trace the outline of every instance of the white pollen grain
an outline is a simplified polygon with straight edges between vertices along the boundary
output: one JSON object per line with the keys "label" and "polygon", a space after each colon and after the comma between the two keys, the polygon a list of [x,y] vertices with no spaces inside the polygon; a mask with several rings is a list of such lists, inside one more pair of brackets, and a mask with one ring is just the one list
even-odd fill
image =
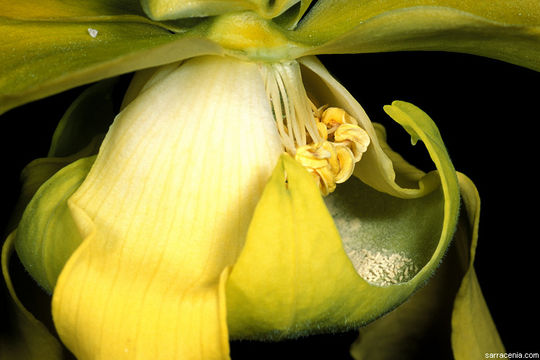
{"label": "white pollen grain", "polygon": [[418,266],[409,258],[402,254],[396,253],[392,253],[386,249],[380,249],[383,251],[372,252],[366,249],[349,250],[348,255],[360,276],[369,283],[379,286],[387,286],[404,282],[409,280],[418,272]]}

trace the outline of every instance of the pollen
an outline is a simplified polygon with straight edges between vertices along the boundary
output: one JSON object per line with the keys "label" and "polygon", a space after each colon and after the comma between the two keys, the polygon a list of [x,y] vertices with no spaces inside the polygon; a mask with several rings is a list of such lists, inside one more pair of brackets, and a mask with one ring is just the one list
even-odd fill
{"label": "pollen", "polygon": [[358,122],[342,108],[325,106],[317,107],[308,96],[303,85],[299,66],[296,61],[282,63],[261,65],[261,70],[265,83],[266,91],[271,104],[277,128],[284,150],[290,154],[311,173],[321,192],[325,196],[333,192],[336,188],[336,184],[343,183],[352,176],[356,163],[360,161],[370,142],[369,136],[365,130],[359,126]]}
{"label": "pollen", "polygon": [[355,267],[359,275],[370,284],[383,287],[397,284],[409,281],[418,273],[419,269],[412,259],[401,253],[394,253],[384,248],[379,251],[374,252],[366,249],[354,250],[349,250],[347,253]]}

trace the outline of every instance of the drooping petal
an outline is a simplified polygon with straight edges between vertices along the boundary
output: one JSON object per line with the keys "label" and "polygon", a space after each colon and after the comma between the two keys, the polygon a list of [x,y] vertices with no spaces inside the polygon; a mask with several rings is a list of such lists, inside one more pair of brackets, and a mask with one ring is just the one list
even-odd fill
{"label": "drooping petal", "polygon": [[540,5],[539,1],[521,0],[514,1],[438,0],[358,1],[336,0],[323,0],[318,2],[299,25],[294,34],[297,40],[310,43],[316,46],[309,54],[343,53],[361,53],[406,50],[431,50],[461,52],[490,57],[531,68],[540,71]]}
{"label": "drooping petal", "polygon": [[11,257],[14,252],[13,240],[15,231],[8,236],[2,247],[1,260],[2,272],[3,278],[0,290],[4,292],[4,285],[7,290],[9,296],[1,310],[6,313],[2,315],[2,328],[3,332],[0,338],[0,359],[30,359],[59,360],[66,359],[67,355],[61,344],[57,340],[40,321],[35,318],[24,306],[17,295],[11,279],[10,266],[9,267]]}
{"label": "drooping petal", "polygon": [[[440,262],[449,244],[456,226],[459,203],[459,193],[456,176],[437,129],[429,117],[413,105],[395,101],[386,111],[412,134],[424,142],[438,170],[425,176],[439,179],[439,185],[416,199],[402,199],[378,192],[354,179],[340,186],[345,189],[326,207],[311,176],[298,163],[287,157],[283,157],[266,188],[253,216],[244,249],[233,269],[227,285],[228,322],[231,336],[237,338],[274,339],[349,328],[369,322],[398,306],[430,277]],[[335,225],[328,210],[335,216]]]}
{"label": "drooping petal", "polygon": [[281,150],[281,146],[259,70],[255,64],[216,57],[203,57],[187,61],[128,105],[115,121],[87,178],[70,200],[73,216],[84,240],[62,271],[53,295],[53,315],[58,332],[64,343],[80,358],[224,359],[228,357],[228,343],[224,291],[229,266],[233,264],[242,247],[253,210]]}
{"label": "drooping petal", "polygon": [[50,294],[54,288],[57,278],[65,263],[82,241],[67,205],[67,200],[78,188],[85,178],[94,161],[95,156],[76,161],[58,171],[40,187],[26,208],[20,222],[14,241],[18,256],[32,277]]}
{"label": "drooping petal", "polygon": [[468,254],[468,261],[461,262],[466,273],[463,279],[455,300],[452,318],[452,335],[451,339],[455,360],[461,360],[483,356],[487,353],[505,353],[504,348],[480,288],[473,265],[478,237],[478,230],[480,210],[480,199],[476,188],[470,179],[462,174],[458,174],[463,201],[465,205],[471,231],[470,237],[459,239],[457,245],[464,256],[462,260],[466,260]]}

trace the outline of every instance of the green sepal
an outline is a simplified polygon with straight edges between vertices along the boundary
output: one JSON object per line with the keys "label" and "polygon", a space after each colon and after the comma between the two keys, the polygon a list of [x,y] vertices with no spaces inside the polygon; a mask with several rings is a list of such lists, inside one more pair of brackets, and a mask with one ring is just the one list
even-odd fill
{"label": "green sepal", "polygon": [[491,1],[461,0],[415,0],[375,1],[320,0],[301,22],[291,38],[301,42],[312,44],[315,48],[308,54],[351,53],[365,53],[407,50],[426,50],[460,52],[490,57],[534,69],[540,71],[540,2],[527,0],[508,1],[502,0]]}
{"label": "green sepal", "polygon": [[53,19],[27,19],[22,13],[20,17],[0,17],[0,31],[7,36],[0,44],[0,51],[3,55],[0,60],[0,113],[16,106],[84,84],[149,67],[161,65],[191,57],[207,54],[222,54],[223,50],[219,45],[203,38],[201,34],[187,30],[174,33],[164,24],[152,22],[145,18],[133,15],[123,16],[97,16]]}
{"label": "green sepal", "polygon": [[41,20],[62,19],[72,19],[84,17],[97,16],[134,15],[145,15],[137,1],[127,0],[87,0],[83,1],[71,0],[20,0],[16,1],[0,0],[0,13],[2,17],[12,18]]}

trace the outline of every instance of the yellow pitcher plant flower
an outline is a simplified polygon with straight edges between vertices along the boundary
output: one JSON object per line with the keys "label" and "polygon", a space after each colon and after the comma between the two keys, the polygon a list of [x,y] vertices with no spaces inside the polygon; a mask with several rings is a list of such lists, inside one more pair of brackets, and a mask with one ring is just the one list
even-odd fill
{"label": "yellow pitcher plant flower", "polygon": [[[9,334],[0,338],[1,359],[64,359],[70,353],[79,359],[230,359],[229,339],[252,339],[272,341],[363,328],[350,353],[356,359],[384,359],[393,348],[374,351],[379,337],[394,337],[392,312],[407,311],[404,302],[421,289],[436,272],[453,238],[463,257],[459,285],[449,325],[454,359],[483,358],[485,353],[505,352],[472,268],[477,239],[479,199],[472,181],[454,169],[436,125],[424,111],[409,103],[397,100],[383,110],[409,133],[413,143],[423,141],[435,167],[428,174],[409,164],[386,143],[385,128],[371,120],[351,94],[326,69],[314,55],[407,50],[444,50],[487,56],[540,71],[540,2],[529,0],[388,0],[378,1],[316,0],[189,0],[0,0],[0,112],[85,84],[92,83],[68,109],[54,133],[48,157],[35,160],[24,169],[22,193],[2,253],[2,269],[11,315]],[[50,299],[55,332],[36,319],[17,296],[8,264],[15,255]],[[134,72],[117,115],[107,103],[117,75]],[[459,221],[469,232],[456,231]]]}

